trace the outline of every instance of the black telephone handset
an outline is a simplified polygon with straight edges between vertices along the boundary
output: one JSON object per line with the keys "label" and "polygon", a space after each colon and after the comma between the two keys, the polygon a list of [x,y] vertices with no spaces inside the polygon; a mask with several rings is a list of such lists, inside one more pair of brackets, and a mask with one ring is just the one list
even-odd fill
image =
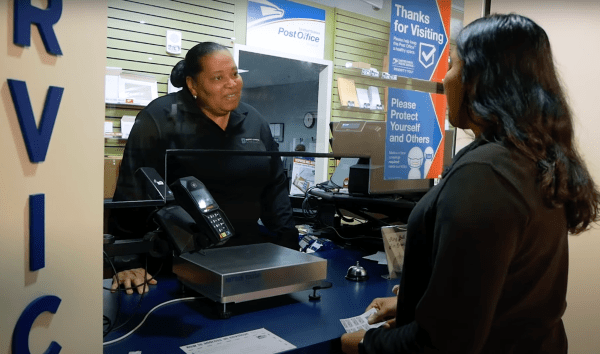
{"label": "black telephone handset", "polygon": [[150,233],[155,234],[157,230],[165,233],[174,252],[178,255],[224,244],[230,238],[234,235],[233,227],[224,213],[204,185],[196,177],[187,177],[178,179],[171,186],[167,186],[162,178],[154,168],[142,167],[136,171],[135,176],[143,190],[144,197],[153,200],[165,200],[165,205],[152,214],[154,221],[159,225],[159,229]]}
{"label": "black telephone handset", "polygon": [[191,217],[195,221],[200,233],[208,237],[209,244],[214,245],[221,245],[234,235],[234,231],[233,227],[224,213],[220,208],[203,183],[194,177],[185,177],[179,179],[169,186],[174,195],[176,203],[182,207]]}

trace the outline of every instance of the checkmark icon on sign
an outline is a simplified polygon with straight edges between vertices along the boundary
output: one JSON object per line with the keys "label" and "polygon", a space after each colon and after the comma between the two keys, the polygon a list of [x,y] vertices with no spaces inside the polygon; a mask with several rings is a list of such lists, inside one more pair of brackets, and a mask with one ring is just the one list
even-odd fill
{"label": "checkmark icon on sign", "polygon": [[431,48],[430,52],[428,53],[424,52],[426,51],[421,52],[423,58],[427,63],[431,59],[435,52],[435,48]]}
{"label": "checkmark icon on sign", "polygon": [[419,50],[419,61],[424,68],[427,68],[434,64],[435,60],[434,59],[434,55],[436,51],[436,47],[430,44],[422,43],[420,43]]}

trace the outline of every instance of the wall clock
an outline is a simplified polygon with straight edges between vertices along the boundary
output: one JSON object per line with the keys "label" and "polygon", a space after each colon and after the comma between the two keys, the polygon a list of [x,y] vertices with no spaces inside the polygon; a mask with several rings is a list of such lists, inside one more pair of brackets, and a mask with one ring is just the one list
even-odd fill
{"label": "wall clock", "polygon": [[316,119],[315,115],[313,113],[309,112],[307,112],[304,116],[304,124],[306,128],[311,128],[314,126]]}

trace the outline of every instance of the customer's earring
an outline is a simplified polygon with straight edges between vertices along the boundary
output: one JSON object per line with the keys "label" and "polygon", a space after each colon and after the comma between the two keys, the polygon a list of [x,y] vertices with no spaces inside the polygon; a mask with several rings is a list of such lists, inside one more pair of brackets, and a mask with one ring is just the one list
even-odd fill
{"label": "customer's earring", "polygon": [[197,98],[198,97],[194,95],[193,97],[195,101]]}

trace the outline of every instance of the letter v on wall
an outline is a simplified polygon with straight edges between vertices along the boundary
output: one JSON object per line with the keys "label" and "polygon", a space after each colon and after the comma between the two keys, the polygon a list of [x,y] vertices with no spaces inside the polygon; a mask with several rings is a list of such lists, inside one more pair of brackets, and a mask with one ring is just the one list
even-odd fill
{"label": "letter v on wall", "polygon": [[8,84],[28,154],[31,162],[35,163],[44,162],[48,149],[53,129],[56,119],[64,88],[52,86],[49,87],[39,127],[37,127],[26,84],[24,81],[8,79]]}

